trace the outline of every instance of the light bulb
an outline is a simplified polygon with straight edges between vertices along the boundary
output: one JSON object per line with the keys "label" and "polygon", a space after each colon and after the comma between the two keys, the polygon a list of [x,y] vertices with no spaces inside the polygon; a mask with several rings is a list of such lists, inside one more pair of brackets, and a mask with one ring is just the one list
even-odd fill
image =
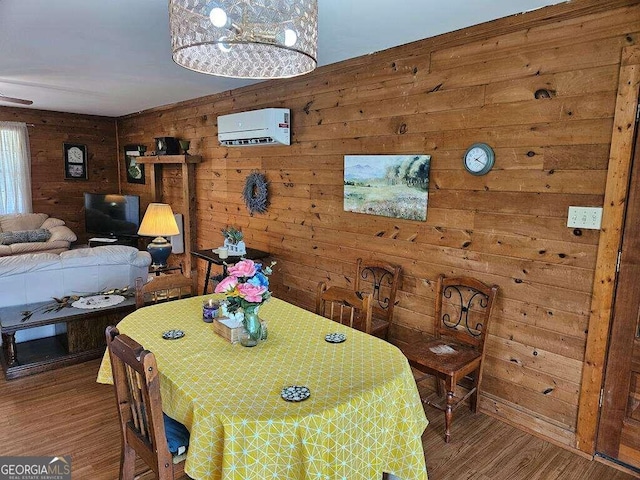
{"label": "light bulb", "polygon": [[222,8],[218,7],[214,7],[211,11],[209,15],[210,20],[212,24],[216,27],[221,28],[228,26],[228,17],[226,13]]}
{"label": "light bulb", "polygon": [[297,39],[297,35],[295,31],[291,29],[285,29],[284,34],[284,45],[290,47],[291,47],[296,44]]}

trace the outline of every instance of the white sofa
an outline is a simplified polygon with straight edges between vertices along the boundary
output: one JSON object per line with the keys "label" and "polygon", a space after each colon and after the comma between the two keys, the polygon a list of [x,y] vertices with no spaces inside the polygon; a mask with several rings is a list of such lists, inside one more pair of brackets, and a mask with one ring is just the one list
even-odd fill
{"label": "white sofa", "polygon": [[4,244],[0,238],[0,257],[40,252],[59,253],[69,249],[71,243],[77,240],[76,235],[66,226],[64,220],[49,217],[46,213],[31,213],[29,214],[12,214],[0,215],[0,234],[18,232],[35,231],[41,229],[47,230],[51,235],[46,241],[29,241],[31,242],[17,241],[16,243]]}
{"label": "white sofa", "polygon": [[[51,300],[69,295],[80,295],[100,292],[115,288],[134,287],[136,277],[147,278],[151,258],[149,253],[131,247],[118,245],[70,250],[58,254],[40,253],[0,257],[0,307],[26,304]],[[16,343],[49,336],[56,334],[55,325],[19,331],[16,335]]]}

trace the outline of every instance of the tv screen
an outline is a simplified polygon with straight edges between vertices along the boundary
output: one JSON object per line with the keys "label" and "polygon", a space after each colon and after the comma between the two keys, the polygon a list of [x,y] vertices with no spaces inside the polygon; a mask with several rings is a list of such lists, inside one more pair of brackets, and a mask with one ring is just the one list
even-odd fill
{"label": "tv screen", "polygon": [[139,196],[133,195],[104,194],[84,193],[85,221],[86,229],[87,233],[101,235],[110,237],[127,236],[136,236],[140,223],[140,207]]}

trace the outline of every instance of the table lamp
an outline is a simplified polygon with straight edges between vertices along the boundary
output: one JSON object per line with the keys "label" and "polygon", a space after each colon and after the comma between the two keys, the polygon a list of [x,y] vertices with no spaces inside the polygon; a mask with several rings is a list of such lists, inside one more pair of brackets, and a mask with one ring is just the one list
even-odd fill
{"label": "table lamp", "polygon": [[147,250],[151,256],[153,261],[152,268],[162,268],[167,266],[167,260],[172,248],[171,243],[167,241],[165,237],[179,234],[179,230],[170,205],[159,203],[150,203],[146,211],[139,229],[138,234],[142,236],[157,237],[148,245]]}

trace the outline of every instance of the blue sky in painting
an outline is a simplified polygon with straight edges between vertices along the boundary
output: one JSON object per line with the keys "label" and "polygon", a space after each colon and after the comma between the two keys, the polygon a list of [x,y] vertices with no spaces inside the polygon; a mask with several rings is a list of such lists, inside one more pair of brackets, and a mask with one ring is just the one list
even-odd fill
{"label": "blue sky in painting", "polygon": [[377,178],[384,178],[387,167],[391,165],[396,165],[402,162],[407,157],[418,156],[421,154],[407,154],[405,155],[345,155],[344,160],[344,176],[345,180],[363,180]]}

